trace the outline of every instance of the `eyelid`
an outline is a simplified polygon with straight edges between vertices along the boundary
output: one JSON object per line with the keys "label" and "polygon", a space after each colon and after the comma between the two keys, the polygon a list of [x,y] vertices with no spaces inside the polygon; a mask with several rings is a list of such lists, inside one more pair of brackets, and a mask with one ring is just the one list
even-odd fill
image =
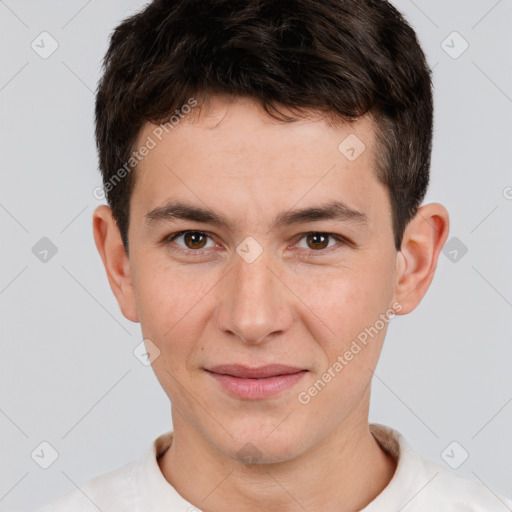
{"label": "eyelid", "polygon": [[310,250],[306,250],[309,256],[320,256],[324,255],[329,254],[334,250],[339,250],[341,246],[352,246],[353,244],[346,238],[341,235],[329,232],[321,231],[308,231],[300,234],[295,237],[296,241],[295,244],[299,243],[301,240],[309,235],[318,234],[326,236],[332,238],[338,242],[336,245],[324,249],[316,250],[312,249]]}
{"label": "eyelid", "polygon": [[[318,234],[330,237],[336,240],[338,244],[334,246],[318,250],[305,250],[310,255],[316,255],[320,256],[323,254],[327,254],[331,252],[331,250],[338,250],[342,246],[346,245],[351,246],[353,245],[351,241],[341,235],[333,233],[320,231],[309,231],[296,235],[294,238],[294,245],[296,244],[309,235]],[[198,233],[209,238],[213,241],[212,234],[206,231],[200,230],[188,229],[166,235],[162,241],[163,244],[169,244],[179,237],[187,233]],[[195,253],[199,255],[211,248],[201,249],[190,249],[178,246],[178,248],[173,250],[190,254],[191,253]]]}
{"label": "eyelid", "polygon": [[[209,238],[213,241],[212,235],[208,232],[200,230],[195,230],[187,229],[189,230],[184,230],[166,235],[162,241],[163,244],[169,244],[179,237],[185,234],[190,233],[196,233],[200,234]],[[177,247],[179,248],[174,250],[189,253],[194,253],[201,254],[205,250],[212,248],[202,249],[190,249],[179,246]]]}

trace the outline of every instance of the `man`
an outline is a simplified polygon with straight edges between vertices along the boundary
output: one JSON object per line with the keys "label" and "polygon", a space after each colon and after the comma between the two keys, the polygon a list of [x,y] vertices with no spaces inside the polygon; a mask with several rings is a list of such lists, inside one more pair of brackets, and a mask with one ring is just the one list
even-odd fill
{"label": "man", "polygon": [[172,403],[173,430],[156,439],[144,458],[91,480],[42,510],[46,511],[290,511],[505,511],[512,503],[478,483],[462,479],[411,451],[402,435],[386,426],[368,424],[371,381],[390,320],[413,311],[429,288],[449,227],[448,213],[440,203],[421,205],[428,185],[432,134],[432,99],[430,71],[412,28],[388,2],[380,0],[156,0],[122,23],[112,35],[96,102],[96,134],[107,205],[93,212],[94,237],[112,289],[125,317],[140,324],[154,372]]}

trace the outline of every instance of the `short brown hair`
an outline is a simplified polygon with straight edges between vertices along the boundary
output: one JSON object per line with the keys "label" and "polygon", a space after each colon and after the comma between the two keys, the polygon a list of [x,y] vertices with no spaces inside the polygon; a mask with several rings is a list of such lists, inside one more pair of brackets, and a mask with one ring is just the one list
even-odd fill
{"label": "short brown hair", "polygon": [[[414,31],[395,8],[386,0],[154,0],[138,13],[124,20],[113,32],[103,64],[103,75],[98,85],[95,110],[96,138],[105,193],[125,246],[128,250],[129,203],[135,176],[126,165],[132,154],[137,136],[146,122],[162,124],[192,98],[207,98],[214,93],[256,98],[272,117],[289,123],[295,119],[280,114],[279,106],[285,106],[299,117],[309,110],[325,113],[340,120],[350,122],[368,113],[375,122],[378,146],[377,177],[388,188],[392,212],[395,247],[399,250],[405,227],[420,205],[428,188],[432,140],[433,110],[431,73]],[[119,172],[123,164],[125,171],[119,180]]]}

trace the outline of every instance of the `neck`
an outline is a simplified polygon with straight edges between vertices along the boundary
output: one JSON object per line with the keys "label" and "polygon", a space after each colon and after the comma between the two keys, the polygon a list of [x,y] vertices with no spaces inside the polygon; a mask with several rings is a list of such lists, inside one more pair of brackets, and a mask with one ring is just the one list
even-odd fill
{"label": "neck", "polygon": [[389,483],[396,468],[396,462],[385,453],[370,432],[366,415],[364,420],[351,425],[345,424],[340,425],[315,445],[294,459],[270,464],[246,464],[224,457],[202,437],[197,430],[186,423],[182,417],[173,417],[174,433],[172,445],[158,462],[165,478],[187,501],[208,512],[219,512],[232,509],[242,512],[268,511],[291,512],[310,510],[321,510],[325,512],[346,512],[360,510],[376,498]]}

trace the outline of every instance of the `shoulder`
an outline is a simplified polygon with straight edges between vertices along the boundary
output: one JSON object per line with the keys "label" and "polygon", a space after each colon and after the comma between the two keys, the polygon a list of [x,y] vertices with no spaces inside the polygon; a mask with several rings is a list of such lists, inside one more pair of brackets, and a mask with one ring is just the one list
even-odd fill
{"label": "shoulder", "polygon": [[58,498],[34,512],[98,512],[98,510],[103,510],[111,512],[115,512],[126,509],[120,507],[120,497],[129,502],[134,491],[134,473],[139,461],[134,461],[121,467],[90,479],[76,488],[69,491]]}
{"label": "shoulder", "polygon": [[171,445],[173,437],[173,430],[160,435],[151,444],[142,457],[111,471],[90,479],[34,512],[134,512],[138,511],[149,512],[160,510],[171,510],[190,511],[191,507],[168,482],[161,472],[158,460]]}
{"label": "shoulder", "polygon": [[419,492],[417,499],[419,508],[410,507],[410,511],[423,510],[434,506],[438,511],[463,512],[512,512],[512,500],[500,495],[482,482],[476,481],[461,477],[443,466],[428,459],[422,458],[423,463],[429,474],[433,474],[423,491]]}
{"label": "shoulder", "polygon": [[391,455],[397,462],[397,466],[394,476],[388,485],[371,505],[363,510],[367,512],[375,512],[398,507],[403,512],[422,512],[435,510],[437,512],[512,512],[512,500],[500,495],[483,483],[461,477],[446,467],[413,451],[405,439],[399,432],[383,425],[371,424],[370,430],[383,449]]}

